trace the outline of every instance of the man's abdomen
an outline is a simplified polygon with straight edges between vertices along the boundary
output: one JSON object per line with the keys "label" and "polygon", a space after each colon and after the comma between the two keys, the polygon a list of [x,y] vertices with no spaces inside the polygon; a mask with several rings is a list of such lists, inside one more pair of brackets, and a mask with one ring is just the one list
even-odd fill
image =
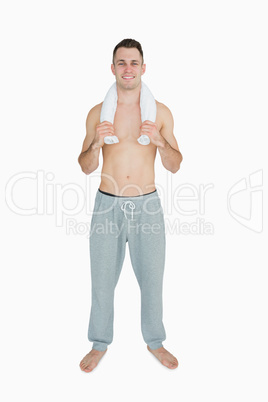
{"label": "man's abdomen", "polygon": [[110,166],[104,163],[101,174],[101,182],[99,188],[103,191],[108,192],[112,194],[123,196],[135,196],[143,194],[149,193],[155,190],[155,182],[154,165],[146,163],[138,164],[136,160],[133,165],[129,163],[125,165],[118,164]]}

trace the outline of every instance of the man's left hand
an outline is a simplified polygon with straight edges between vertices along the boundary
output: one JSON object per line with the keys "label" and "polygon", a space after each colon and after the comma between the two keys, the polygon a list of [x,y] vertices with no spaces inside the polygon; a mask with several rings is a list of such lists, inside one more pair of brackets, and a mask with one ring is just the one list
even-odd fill
{"label": "man's left hand", "polygon": [[148,135],[148,136],[153,144],[160,147],[164,147],[164,141],[165,141],[163,137],[160,133],[158,129],[157,124],[151,121],[147,120],[143,122],[140,128],[141,129],[140,134],[141,135]]}

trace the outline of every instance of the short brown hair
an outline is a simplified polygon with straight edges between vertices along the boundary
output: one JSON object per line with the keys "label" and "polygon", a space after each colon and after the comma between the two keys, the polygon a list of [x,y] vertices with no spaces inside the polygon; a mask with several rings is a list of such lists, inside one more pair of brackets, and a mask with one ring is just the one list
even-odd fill
{"label": "short brown hair", "polygon": [[142,46],[141,45],[139,42],[133,39],[124,39],[116,45],[113,51],[113,59],[112,61],[114,65],[114,59],[116,52],[120,47],[133,48],[137,48],[140,53],[140,54],[142,58],[142,64],[144,63]]}

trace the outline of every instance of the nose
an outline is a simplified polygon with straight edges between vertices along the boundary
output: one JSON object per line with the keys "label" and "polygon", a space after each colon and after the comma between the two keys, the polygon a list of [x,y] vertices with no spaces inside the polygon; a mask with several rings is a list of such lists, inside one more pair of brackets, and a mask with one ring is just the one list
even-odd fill
{"label": "nose", "polygon": [[131,65],[126,65],[125,70],[125,72],[131,72]]}

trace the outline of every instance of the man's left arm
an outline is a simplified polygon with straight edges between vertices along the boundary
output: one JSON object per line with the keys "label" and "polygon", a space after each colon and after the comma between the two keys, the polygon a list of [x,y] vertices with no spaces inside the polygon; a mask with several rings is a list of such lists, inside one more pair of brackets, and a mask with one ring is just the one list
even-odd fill
{"label": "man's left arm", "polygon": [[179,169],[183,158],[178,146],[176,139],[173,133],[174,126],[174,122],[173,117],[170,110],[164,105],[158,103],[162,124],[160,130],[157,125],[157,124],[147,120],[142,124],[141,129],[141,134],[145,134],[149,136],[152,143],[156,145],[158,149],[161,159],[163,166],[172,173],[176,173]]}

